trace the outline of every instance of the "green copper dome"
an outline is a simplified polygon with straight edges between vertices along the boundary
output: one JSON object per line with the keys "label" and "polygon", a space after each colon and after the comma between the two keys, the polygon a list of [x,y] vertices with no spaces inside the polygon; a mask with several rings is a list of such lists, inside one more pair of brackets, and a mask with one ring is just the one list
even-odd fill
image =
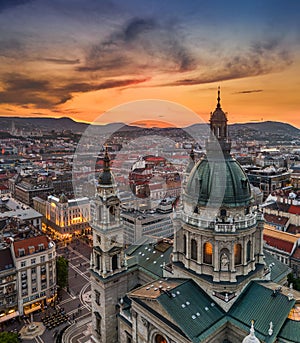
{"label": "green copper dome", "polygon": [[229,156],[224,159],[214,159],[210,161],[206,158],[199,161],[192,170],[186,188],[186,196],[194,199],[199,206],[207,206],[209,203],[213,205],[214,201],[220,205],[227,207],[234,207],[249,206],[252,199],[250,185],[246,175],[237,161],[230,156]]}
{"label": "green copper dome", "polygon": [[211,115],[210,122],[211,135],[206,145],[207,156],[198,162],[192,170],[190,174],[185,193],[186,200],[188,200],[195,206],[220,207],[218,206],[233,207],[244,207],[249,206],[252,200],[250,184],[246,175],[238,162],[230,156],[231,143],[228,137],[227,118],[221,107],[220,100],[220,88],[218,88],[217,106],[215,110]]}

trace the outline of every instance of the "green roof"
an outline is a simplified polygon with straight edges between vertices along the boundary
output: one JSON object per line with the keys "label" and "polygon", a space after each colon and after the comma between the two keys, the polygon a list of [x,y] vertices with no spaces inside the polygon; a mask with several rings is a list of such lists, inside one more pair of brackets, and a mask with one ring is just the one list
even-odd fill
{"label": "green roof", "polygon": [[195,199],[200,206],[205,206],[210,202],[216,201],[228,207],[233,207],[248,206],[252,199],[250,185],[247,176],[237,161],[229,156],[224,159],[217,160],[205,158],[199,161],[192,171],[190,175],[186,190],[187,196]]}
{"label": "green roof", "polygon": [[214,326],[214,330],[216,329],[215,325],[220,326],[226,323],[226,319],[224,322],[220,321],[224,316],[224,311],[215,303],[207,295],[194,281],[189,280],[171,290],[171,297],[164,293],[157,298],[158,301],[177,324],[178,326],[192,342],[200,342],[201,335],[207,336],[207,331]]}
{"label": "green roof", "polygon": [[271,268],[271,279],[272,281],[277,283],[279,282],[288,275],[291,271],[291,269],[287,266],[281,262],[276,258],[266,251],[264,249],[265,261],[266,265],[268,266],[272,264],[274,265]]}
{"label": "green roof", "polygon": [[299,342],[300,340],[300,321],[295,321],[288,319],[287,319],[283,327],[278,336],[280,338],[282,338],[290,342]]}
{"label": "green roof", "polygon": [[152,274],[154,276],[159,277],[163,277],[163,271],[162,267],[164,263],[170,263],[170,256],[172,252],[173,247],[171,245],[166,251],[162,252],[156,249],[156,244],[148,244],[139,246],[134,250],[131,246],[127,252],[126,250],[127,257],[128,267],[131,267],[135,265],[147,272]]}
{"label": "green roof", "polygon": [[[274,297],[273,290],[266,287],[262,284],[251,282],[240,296],[228,313],[228,315],[243,325],[250,326],[251,320],[255,320],[255,332],[259,334],[260,337],[264,337],[263,342],[274,342],[290,311],[293,307],[295,303],[295,300],[288,300],[288,297],[279,292],[278,291]],[[268,332],[271,320],[273,324],[273,332],[272,336],[269,336]]]}

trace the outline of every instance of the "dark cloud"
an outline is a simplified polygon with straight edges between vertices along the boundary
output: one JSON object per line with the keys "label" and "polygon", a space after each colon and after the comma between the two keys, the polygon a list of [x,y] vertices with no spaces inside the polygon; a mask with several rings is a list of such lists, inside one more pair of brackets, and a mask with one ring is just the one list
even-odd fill
{"label": "dark cloud", "polygon": [[22,5],[26,5],[26,4],[31,2],[34,0],[1,0],[0,3],[0,13],[8,9],[18,6]]}
{"label": "dark cloud", "polygon": [[151,18],[134,18],[123,25],[120,29],[115,31],[108,37],[97,44],[92,45],[88,51],[84,65],[77,68],[78,71],[106,71],[110,74],[120,75],[123,72],[138,73],[142,70],[150,70],[174,72],[181,72],[193,70],[196,66],[196,62],[193,55],[189,49],[183,44],[183,40],[174,23],[169,23],[165,22],[162,24]]}
{"label": "dark cloud", "polygon": [[3,89],[0,93],[0,103],[4,103],[20,105],[24,108],[29,108],[28,105],[33,105],[37,107],[51,108],[52,107],[64,103],[72,98],[72,93],[77,93],[101,90],[106,89],[131,86],[150,80],[147,78],[132,78],[121,80],[115,80],[113,79],[105,80],[99,83],[89,83],[85,82],[71,83],[63,82],[59,85],[55,84],[49,80],[43,79],[35,79],[19,74],[14,74],[10,73],[3,77]]}
{"label": "dark cloud", "polygon": [[40,58],[39,61],[42,61],[56,64],[63,65],[73,65],[78,64],[80,63],[80,59],[69,59],[51,58]]}
{"label": "dark cloud", "polygon": [[192,85],[210,83],[229,80],[256,76],[281,71],[291,64],[293,60],[289,52],[282,47],[280,39],[272,39],[253,43],[246,51],[242,51],[231,56],[224,56],[220,55],[216,61],[213,57],[210,65],[206,65],[206,69],[210,72],[199,73],[197,76],[183,79],[167,84],[167,86]]}
{"label": "dark cloud", "polygon": [[259,89],[257,90],[245,90],[233,93],[234,94],[247,94],[254,93],[263,92],[263,90]]}

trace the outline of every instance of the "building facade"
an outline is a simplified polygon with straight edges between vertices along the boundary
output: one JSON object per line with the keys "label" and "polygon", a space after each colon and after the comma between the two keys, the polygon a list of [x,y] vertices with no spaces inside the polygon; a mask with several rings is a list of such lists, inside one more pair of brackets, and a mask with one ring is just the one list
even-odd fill
{"label": "building facade", "polygon": [[46,214],[45,223],[48,229],[56,236],[60,239],[70,238],[74,234],[80,234],[84,231],[90,228],[89,224],[90,216],[90,204],[88,198],[68,199],[63,193],[59,198],[51,195],[48,198],[46,204]]}
{"label": "building facade", "polygon": [[6,321],[15,317],[19,315],[18,307],[17,294],[17,274],[14,261],[13,260],[11,249],[8,245],[0,248],[0,325]]}
{"label": "building facade", "polygon": [[20,315],[26,315],[43,308],[54,300],[56,296],[56,255],[55,244],[44,235],[32,237],[13,242],[13,255],[17,272],[18,296],[18,307]]}

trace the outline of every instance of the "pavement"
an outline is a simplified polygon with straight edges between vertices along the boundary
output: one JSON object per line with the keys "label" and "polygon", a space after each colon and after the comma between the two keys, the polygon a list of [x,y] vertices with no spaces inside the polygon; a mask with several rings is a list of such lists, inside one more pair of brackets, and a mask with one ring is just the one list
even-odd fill
{"label": "pavement", "polygon": [[34,343],[54,343],[60,331],[65,330],[68,334],[68,342],[73,343],[84,343],[89,341],[91,320],[91,290],[89,276],[89,267],[90,255],[92,248],[78,238],[64,247],[60,246],[57,249],[57,254],[66,257],[69,261],[69,287],[60,291],[59,298],[57,302],[43,311],[33,313],[30,317],[18,318],[7,321],[1,329],[3,331],[20,332],[21,328],[27,327],[33,322],[41,323],[44,316],[55,316],[55,311],[62,311],[68,317],[68,321],[54,328],[50,329],[46,328],[43,334],[27,339],[23,338],[23,342]]}

